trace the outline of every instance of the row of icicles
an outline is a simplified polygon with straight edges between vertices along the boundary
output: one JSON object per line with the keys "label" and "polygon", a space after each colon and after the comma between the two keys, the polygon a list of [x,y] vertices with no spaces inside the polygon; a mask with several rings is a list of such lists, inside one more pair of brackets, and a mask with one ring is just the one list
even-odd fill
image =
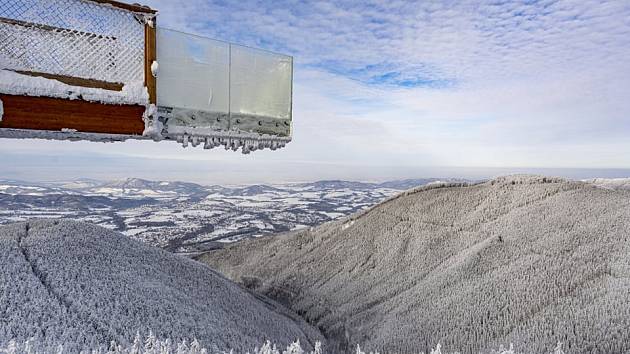
{"label": "row of icicles", "polygon": [[208,137],[183,134],[181,135],[177,135],[176,140],[185,148],[189,146],[196,147],[202,144],[204,149],[210,149],[221,146],[224,146],[226,150],[230,150],[237,151],[240,147],[243,154],[248,154],[253,151],[260,150],[267,148],[273,151],[284,147],[291,140],[287,138],[261,137],[262,138],[247,137],[226,137],[224,136]]}

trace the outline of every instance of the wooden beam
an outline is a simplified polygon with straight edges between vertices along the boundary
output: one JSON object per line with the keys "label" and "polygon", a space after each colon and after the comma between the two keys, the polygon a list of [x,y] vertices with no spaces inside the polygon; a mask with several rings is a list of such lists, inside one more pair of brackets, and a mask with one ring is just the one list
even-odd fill
{"label": "wooden beam", "polygon": [[77,86],[91,88],[97,88],[114,91],[122,91],[124,84],[120,83],[115,83],[104,81],[92,79],[87,79],[63,75],[52,74],[37,72],[15,70],[15,72],[21,74],[36,77],[41,77],[56,80],[71,86]]}
{"label": "wooden beam", "polygon": [[145,85],[147,88],[149,95],[149,102],[153,104],[157,104],[157,82],[156,78],[152,74],[151,65],[152,67],[153,62],[157,60],[156,35],[156,28],[155,30],[156,23],[154,18],[152,25],[146,24],[145,25]]}
{"label": "wooden beam", "polygon": [[80,132],[112,134],[142,135],[144,128],[143,114],[145,110],[145,106],[135,105],[109,105],[78,100],[71,100],[43,97],[17,96],[0,94],[0,98],[3,102],[4,112],[0,125],[0,129],[5,128],[40,130],[59,131],[63,129],[75,129]]}
{"label": "wooden beam", "polygon": [[96,3],[103,4],[111,5],[111,6],[129,11],[141,13],[145,13],[154,14],[158,11],[153,9],[147,6],[136,4],[129,4],[113,0],[88,0]]}

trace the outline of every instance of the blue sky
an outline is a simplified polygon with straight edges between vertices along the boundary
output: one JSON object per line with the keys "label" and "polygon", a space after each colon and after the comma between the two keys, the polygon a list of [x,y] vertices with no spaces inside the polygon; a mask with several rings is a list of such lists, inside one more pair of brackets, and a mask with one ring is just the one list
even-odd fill
{"label": "blue sky", "polygon": [[[145,4],[160,10],[159,24],[167,27],[294,55],[295,61],[294,114],[294,141],[280,152],[257,152],[248,156],[223,151],[183,150],[175,144],[138,142],[107,144],[0,140],[1,161],[17,157],[48,156],[57,161],[57,169],[48,169],[47,177],[76,174],[69,166],[74,155],[85,174],[107,175],[109,165],[98,161],[133,160],[133,176],[160,179],[160,172],[146,166],[162,165],[180,171],[163,175],[170,179],[206,180],[211,183],[325,179],[332,178],[374,179],[417,175],[443,167],[511,169],[534,168],[630,169],[630,2],[625,0],[607,1],[308,1],[286,0],[275,1],[145,0]],[[12,167],[8,175],[28,175],[26,167]],[[215,172],[200,177],[198,167]]]}

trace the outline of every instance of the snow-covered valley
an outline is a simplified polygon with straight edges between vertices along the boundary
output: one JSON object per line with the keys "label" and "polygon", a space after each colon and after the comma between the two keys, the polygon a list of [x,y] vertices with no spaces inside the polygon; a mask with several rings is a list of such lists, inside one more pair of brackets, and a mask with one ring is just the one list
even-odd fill
{"label": "snow-covered valley", "polygon": [[40,218],[69,219],[93,223],[122,233],[133,238],[174,252],[194,254],[219,247],[223,244],[243,239],[310,227],[362,210],[404,190],[436,181],[433,179],[421,179],[374,183],[338,181],[324,181],[295,184],[233,186],[206,186],[182,182],[157,182],[138,179],[128,179],[114,182],[102,182],[91,180],[81,180],[45,183],[31,183],[15,181],[0,181],[0,225]]}

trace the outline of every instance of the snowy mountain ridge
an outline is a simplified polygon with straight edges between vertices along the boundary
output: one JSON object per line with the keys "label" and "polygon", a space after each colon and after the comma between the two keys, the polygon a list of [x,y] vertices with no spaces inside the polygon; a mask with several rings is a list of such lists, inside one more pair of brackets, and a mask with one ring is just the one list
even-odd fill
{"label": "snowy mountain ridge", "polygon": [[445,348],[457,348],[462,353],[488,352],[502,344],[513,343],[518,350],[528,354],[546,353],[560,341],[566,353],[630,353],[630,305],[626,299],[630,289],[630,234],[630,195],[627,191],[604,189],[588,183],[539,176],[508,176],[481,183],[443,183],[408,191],[350,217],[292,233],[239,242],[205,254],[199,258],[231,279],[283,303],[321,329],[328,339],[347,351],[355,342],[372,351],[406,353],[428,352],[439,341]]}
{"label": "snowy mountain ridge", "polygon": [[[195,254],[220,247],[229,242],[316,226],[366,209],[405,190],[431,183],[437,183],[440,179],[431,178],[372,183],[335,180],[287,184],[231,186],[205,186],[193,183],[170,181],[152,181],[134,178],[105,182],[88,179],[42,183],[35,183],[15,181],[0,181],[0,224],[23,221],[34,218],[67,218],[94,223],[123,233],[136,239],[177,252]],[[597,179],[591,183],[608,188],[627,188],[628,184],[620,180]],[[442,179],[447,182],[454,180]]]}

